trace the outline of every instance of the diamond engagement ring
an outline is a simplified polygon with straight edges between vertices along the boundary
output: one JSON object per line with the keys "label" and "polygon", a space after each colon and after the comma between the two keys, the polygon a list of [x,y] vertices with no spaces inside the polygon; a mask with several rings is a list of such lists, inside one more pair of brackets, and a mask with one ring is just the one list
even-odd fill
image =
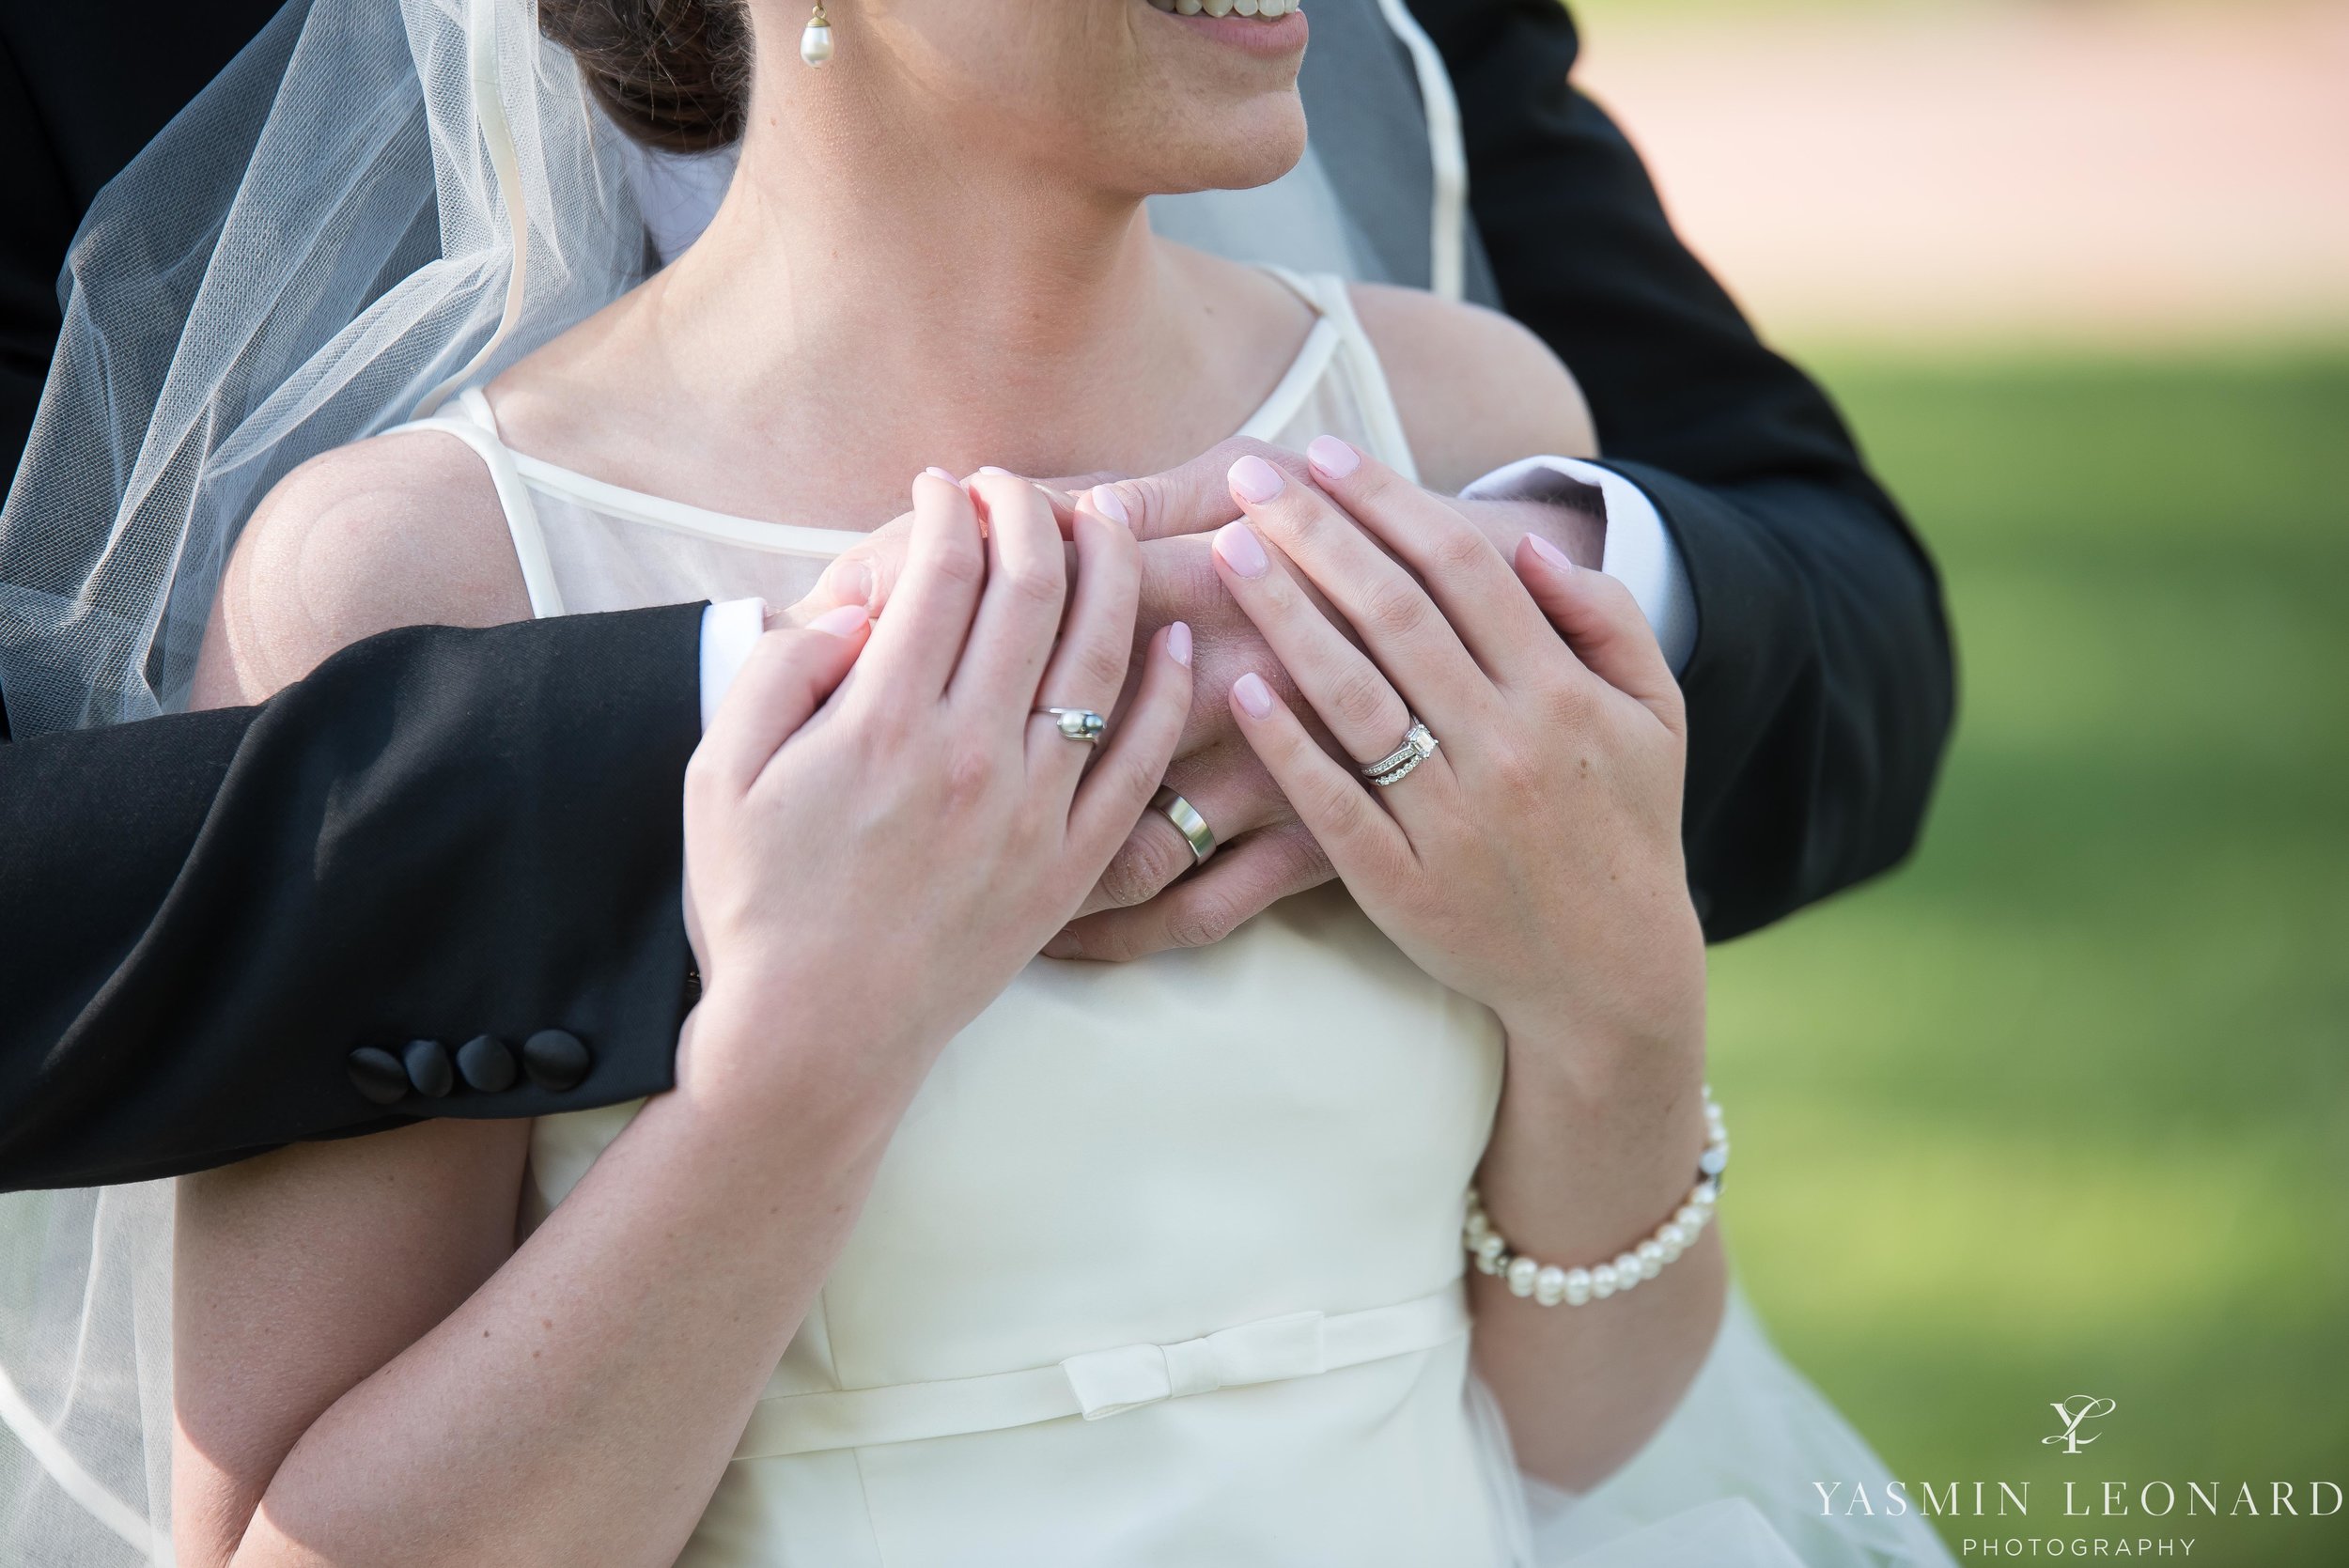
{"label": "diamond engagement ring", "polygon": [[1205,862],[1218,846],[1216,837],[1199,812],[1182,796],[1169,787],[1160,786],[1151,801],[1150,807],[1167,818],[1186,841],[1194,858],[1194,866]]}
{"label": "diamond engagement ring", "polygon": [[1050,716],[1055,722],[1060,734],[1066,738],[1090,745],[1097,745],[1106,732],[1107,721],[1099,712],[1084,708],[1047,706],[1034,709],[1034,714]]}
{"label": "diamond engagement ring", "polygon": [[1402,741],[1393,752],[1376,762],[1360,767],[1360,774],[1380,788],[1391,786],[1410,773],[1438,750],[1439,742],[1415,715]]}

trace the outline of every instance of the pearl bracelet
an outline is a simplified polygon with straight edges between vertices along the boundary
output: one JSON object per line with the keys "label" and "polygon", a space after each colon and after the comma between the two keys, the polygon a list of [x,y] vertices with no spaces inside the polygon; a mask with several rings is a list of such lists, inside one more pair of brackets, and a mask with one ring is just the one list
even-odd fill
{"label": "pearl bracelet", "polygon": [[1708,1086],[1703,1091],[1708,1140],[1700,1157],[1698,1180],[1675,1215],[1630,1250],[1594,1267],[1563,1268],[1516,1253],[1504,1237],[1493,1229],[1475,1188],[1470,1188],[1462,1242],[1480,1272],[1503,1278],[1512,1294],[1545,1306],[1579,1306],[1633,1289],[1641,1281],[1652,1279],[1693,1244],[1713,1216],[1730,1147],[1721,1112]]}

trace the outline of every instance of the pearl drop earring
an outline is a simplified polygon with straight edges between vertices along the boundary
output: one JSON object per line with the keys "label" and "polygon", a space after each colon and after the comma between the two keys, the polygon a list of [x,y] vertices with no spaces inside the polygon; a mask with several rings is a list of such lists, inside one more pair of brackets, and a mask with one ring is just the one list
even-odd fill
{"label": "pearl drop earring", "polygon": [[800,50],[802,60],[810,68],[821,67],[832,57],[833,46],[832,28],[825,11],[823,0],[816,0],[812,17],[803,30]]}

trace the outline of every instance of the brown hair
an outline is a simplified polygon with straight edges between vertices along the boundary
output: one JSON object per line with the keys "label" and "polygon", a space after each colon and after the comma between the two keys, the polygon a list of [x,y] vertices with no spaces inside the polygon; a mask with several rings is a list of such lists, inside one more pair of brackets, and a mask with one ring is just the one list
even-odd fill
{"label": "brown hair", "polygon": [[673,151],[698,152],[726,146],[740,138],[747,111],[752,62],[750,24],[741,0],[539,0],[539,26],[546,36],[573,53],[595,97],[621,128],[641,143]]}

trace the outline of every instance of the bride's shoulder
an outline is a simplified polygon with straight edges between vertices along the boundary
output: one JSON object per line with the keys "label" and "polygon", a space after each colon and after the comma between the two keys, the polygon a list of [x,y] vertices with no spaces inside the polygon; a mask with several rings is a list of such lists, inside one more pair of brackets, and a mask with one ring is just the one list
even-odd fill
{"label": "bride's shoulder", "polygon": [[256,702],[300,678],[339,649],[381,632],[412,625],[489,626],[528,617],[531,608],[493,485],[481,460],[461,440],[441,431],[405,430],[375,437],[318,456],[290,472],[268,494],[242,531],[221,578],[198,661],[193,702],[199,707]]}
{"label": "bride's shoulder", "polygon": [[1529,455],[1595,457],[1598,448],[1589,406],[1571,372],[1536,335],[1505,315],[1473,304],[1447,301],[1422,290],[1358,282],[1349,288],[1355,310],[1378,356],[1424,481],[1439,490],[1455,491],[1493,470]]}

